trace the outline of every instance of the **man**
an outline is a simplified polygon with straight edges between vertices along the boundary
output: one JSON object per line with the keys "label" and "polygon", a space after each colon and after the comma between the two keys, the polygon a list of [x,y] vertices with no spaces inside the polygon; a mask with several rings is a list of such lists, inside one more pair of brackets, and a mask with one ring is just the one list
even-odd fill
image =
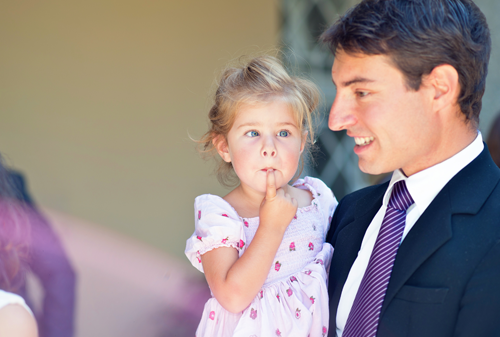
{"label": "man", "polygon": [[338,91],[330,112],[329,127],[335,131],[345,130],[356,142],[354,150],[358,156],[360,169],[370,175],[394,171],[390,182],[366,188],[346,196],[338,205],[327,239],[335,247],[329,278],[330,312],[330,336],[356,337],[363,336],[500,336],[500,171],[493,162],[477,129],[491,45],[489,32],[484,16],[471,0],[365,0],[348,12],[322,35],[323,42],[327,43],[335,55],[331,76]]}

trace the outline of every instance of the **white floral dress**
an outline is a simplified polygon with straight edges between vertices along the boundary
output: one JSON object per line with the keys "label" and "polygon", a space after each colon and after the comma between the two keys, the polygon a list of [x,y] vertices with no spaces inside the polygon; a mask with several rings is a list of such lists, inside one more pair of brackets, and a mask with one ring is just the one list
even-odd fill
{"label": "white floral dress", "polygon": [[[212,337],[235,336],[254,337],[277,336],[327,336],[329,318],[327,284],[327,274],[334,248],[325,239],[337,201],[330,190],[320,179],[306,177],[297,181],[293,186],[311,191],[313,198],[311,205],[299,209],[285,232],[282,242],[275,257],[275,261],[261,290],[247,308],[239,314],[226,311],[213,296],[205,305],[201,321],[198,327],[196,337],[208,336]],[[254,237],[259,224],[259,218],[241,218],[225,200],[215,195],[205,194],[195,198],[195,232],[187,241],[186,254],[193,265],[202,272],[201,255],[213,249],[221,247],[235,247],[241,256]]]}

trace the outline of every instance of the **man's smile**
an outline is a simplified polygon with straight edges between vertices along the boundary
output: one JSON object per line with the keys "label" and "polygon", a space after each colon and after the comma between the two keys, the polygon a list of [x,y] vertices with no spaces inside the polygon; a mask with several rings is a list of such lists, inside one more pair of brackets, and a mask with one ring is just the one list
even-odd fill
{"label": "man's smile", "polygon": [[354,142],[355,140],[356,145],[360,146],[364,146],[369,144],[374,141],[374,137],[354,137]]}

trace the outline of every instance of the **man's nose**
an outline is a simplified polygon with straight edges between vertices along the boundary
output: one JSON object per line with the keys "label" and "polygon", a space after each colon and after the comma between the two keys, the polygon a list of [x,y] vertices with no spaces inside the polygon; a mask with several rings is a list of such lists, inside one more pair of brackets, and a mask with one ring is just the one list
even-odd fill
{"label": "man's nose", "polygon": [[261,155],[265,157],[276,157],[277,153],[276,147],[272,137],[267,137],[264,139],[264,143],[261,151]]}
{"label": "man's nose", "polygon": [[353,125],[356,124],[357,120],[353,113],[352,108],[347,100],[337,93],[337,95],[334,101],[330,110],[329,119],[328,125],[331,130],[336,131],[347,129]]}

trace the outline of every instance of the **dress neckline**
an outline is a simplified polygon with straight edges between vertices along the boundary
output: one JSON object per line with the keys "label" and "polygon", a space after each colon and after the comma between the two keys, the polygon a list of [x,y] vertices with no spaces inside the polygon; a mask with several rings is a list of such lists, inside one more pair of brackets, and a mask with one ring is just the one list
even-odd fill
{"label": "dress neckline", "polygon": [[[295,183],[290,186],[301,188],[297,186],[305,186],[311,193],[313,198],[312,199],[310,204],[306,206],[297,209],[297,212],[307,212],[316,207],[317,207],[317,200],[318,194],[315,188],[308,182],[304,179],[298,179]],[[221,197],[217,195],[212,194],[208,194],[210,195],[217,198],[221,200],[237,214],[240,219],[251,220],[255,220],[259,219],[259,216],[253,217],[241,217],[231,204]],[[303,182],[299,184],[296,184],[300,181],[299,180]]]}

